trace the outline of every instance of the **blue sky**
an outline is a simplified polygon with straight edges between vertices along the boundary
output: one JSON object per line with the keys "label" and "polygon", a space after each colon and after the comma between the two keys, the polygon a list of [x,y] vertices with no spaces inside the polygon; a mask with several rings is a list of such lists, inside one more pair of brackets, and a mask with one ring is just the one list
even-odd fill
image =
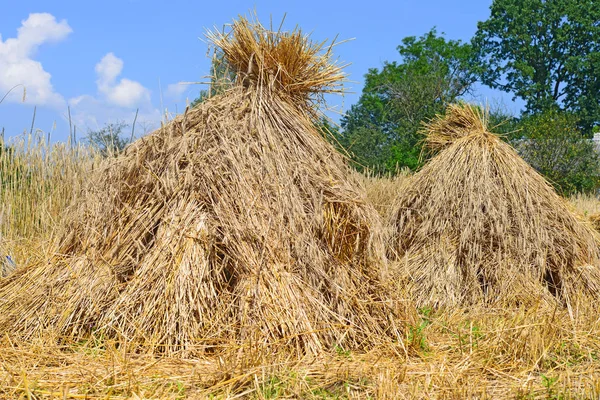
{"label": "blue sky", "polygon": [[[157,126],[166,110],[171,113],[183,110],[187,98],[194,99],[203,87],[177,85],[182,81],[204,81],[210,67],[204,35],[207,29],[220,28],[238,15],[256,11],[262,23],[267,25],[270,17],[277,24],[286,13],[286,28],[298,25],[316,40],[332,39],[337,35],[339,39],[354,39],[335,48],[341,62],[352,63],[346,70],[352,82],[348,84],[349,93],[342,97],[328,97],[329,105],[342,112],[356,102],[361,91],[364,75],[369,68],[382,66],[384,61],[398,60],[396,48],[404,37],[424,34],[434,26],[448,38],[468,41],[476,30],[477,22],[488,18],[491,1],[475,0],[459,1],[421,0],[353,2],[319,1],[228,1],[222,2],[133,0],[75,1],[23,0],[4,7],[0,16],[0,99],[13,85],[22,84],[27,87],[26,102],[22,103],[23,91],[19,86],[0,106],[0,128],[5,127],[8,137],[30,129],[34,105],[38,105],[35,128],[52,133],[53,140],[64,140],[68,134],[67,105],[71,107],[72,118],[80,138],[89,129],[96,129],[108,122],[119,120],[132,121],[135,111],[139,107],[138,132],[151,130]],[[477,91],[476,100],[502,104],[510,112],[517,113],[521,104],[512,102],[510,95],[481,87]]]}

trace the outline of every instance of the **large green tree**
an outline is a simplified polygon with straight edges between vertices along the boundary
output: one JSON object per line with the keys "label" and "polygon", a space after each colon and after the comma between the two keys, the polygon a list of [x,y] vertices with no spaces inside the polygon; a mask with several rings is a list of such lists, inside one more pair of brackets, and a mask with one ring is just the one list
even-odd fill
{"label": "large green tree", "polygon": [[470,44],[446,39],[434,29],[420,37],[406,37],[397,48],[401,58],[399,62],[386,62],[381,70],[374,68],[369,70],[365,77],[365,84],[360,98],[357,104],[353,105],[341,121],[342,130],[339,135],[339,142],[351,154],[359,169],[367,168],[378,173],[395,171],[399,167],[408,167],[414,169],[420,165],[420,129],[422,121],[432,117],[443,110],[447,104],[454,101],[471,90],[475,77],[471,71],[472,52]]}
{"label": "large green tree", "polygon": [[534,114],[550,109],[562,109],[576,114],[584,131],[590,133],[592,127],[600,122],[600,0],[494,0],[489,19],[478,24],[478,29],[472,43],[478,59],[478,75],[484,84],[511,93],[516,97],[525,100],[527,113]]}

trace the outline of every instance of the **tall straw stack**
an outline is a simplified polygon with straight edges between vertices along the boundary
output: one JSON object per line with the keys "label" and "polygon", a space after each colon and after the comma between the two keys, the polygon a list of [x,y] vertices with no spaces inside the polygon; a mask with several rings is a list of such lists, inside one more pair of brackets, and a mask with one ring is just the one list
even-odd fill
{"label": "tall straw stack", "polygon": [[433,151],[439,152],[422,170],[410,178],[399,193],[391,217],[393,232],[391,247],[393,255],[400,263],[401,280],[409,285],[414,297],[421,305],[528,304],[539,302],[554,304],[558,302],[572,309],[581,297],[600,299],[600,252],[596,233],[571,212],[566,202],[556,194],[550,185],[505,142],[487,129],[487,113],[478,107],[464,104],[450,105],[445,113],[426,125],[426,145]]}
{"label": "tall straw stack", "polygon": [[96,335],[135,343],[142,351],[187,354],[244,346],[273,349],[300,354],[312,354],[338,346],[363,349],[397,333],[396,327],[403,311],[384,288],[384,251],[379,215],[366,201],[365,193],[351,176],[343,159],[315,127],[316,103],[324,93],[339,92],[343,71],[333,63],[331,49],[311,42],[301,31],[275,32],[240,17],[228,34],[214,33],[208,35],[237,76],[232,89],[211,98],[150,135],[135,142],[121,156],[107,161],[93,178],[82,201],[72,207],[56,255],[46,264],[19,269],[7,282],[0,284],[0,332],[27,338],[49,331],[71,341]]}

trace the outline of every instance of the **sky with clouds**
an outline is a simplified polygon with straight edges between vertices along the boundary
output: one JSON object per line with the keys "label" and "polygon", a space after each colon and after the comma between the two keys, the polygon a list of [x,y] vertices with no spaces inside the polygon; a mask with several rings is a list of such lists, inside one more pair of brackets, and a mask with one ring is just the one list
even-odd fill
{"label": "sky with clouds", "polygon": [[[4,127],[8,137],[31,129],[33,111],[36,106],[35,129],[52,133],[53,140],[66,140],[69,130],[69,108],[72,124],[77,126],[78,137],[109,122],[123,121],[131,123],[138,109],[138,133],[156,128],[164,117],[179,112],[204,88],[200,85],[183,85],[178,82],[205,81],[210,68],[208,48],[204,35],[207,29],[220,29],[238,15],[256,11],[263,24],[278,24],[285,15],[284,27],[290,29],[298,25],[316,40],[334,39],[354,39],[335,48],[340,61],[352,63],[346,70],[349,75],[348,93],[343,97],[327,97],[331,115],[347,110],[358,99],[365,74],[369,68],[382,66],[385,61],[399,60],[396,48],[404,37],[424,34],[434,26],[448,38],[468,41],[476,30],[476,23],[488,17],[491,0],[408,0],[357,2],[290,1],[222,2],[133,0],[73,1],[21,0],[0,12],[0,99],[9,93],[0,105],[0,130]],[[510,95],[480,87],[474,99],[500,105],[516,114],[521,105],[513,102]]]}

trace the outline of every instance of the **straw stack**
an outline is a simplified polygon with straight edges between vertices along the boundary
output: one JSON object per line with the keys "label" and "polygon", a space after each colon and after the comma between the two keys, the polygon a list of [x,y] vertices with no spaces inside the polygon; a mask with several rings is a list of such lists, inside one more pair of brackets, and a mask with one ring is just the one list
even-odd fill
{"label": "straw stack", "polygon": [[563,305],[572,308],[581,297],[600,299],[600,256],[597,233],[571,212],[566,202],[555,193],[552,187],[505,142],[488,130],[486,112],[475,106],[460,104],[449,106],[445,115],[438,117],[426,125],[426,146],[438,153],[422,170],[410,178],[399,193],[391,217],[393,235],[390,248],[393,256],[399,261],[401,281],[408,284],[414,297],[420,305],[529,304],[540,302]]}
{"label": "straw stack", "polygon": [[341,68],[333,63],[331,49],[310,42],[301,31],[275,32],[241,17],[226,34],[212,32],[209,36],[237,77],[230,90],[211,98],[155,132],[131,145],[121,156],[107,161],[94,175],[82,202],[72,207],[56,253],[47,264],[19,269],[7,282],[0,284],[0,332],[27,338],[50,331],[69,341],[100,335],[136,344],[144,351],[184,354],[215,351],[232,346],[265,347],[301,354],[312,354],[338,346],[364,349],[398,333],[395,328],[403,313],[383,286],[385,253],[378,214],[366,201],[365,193],[349,173],[345,161],[315,128],[317,100],[325,93],[340,92]]}

